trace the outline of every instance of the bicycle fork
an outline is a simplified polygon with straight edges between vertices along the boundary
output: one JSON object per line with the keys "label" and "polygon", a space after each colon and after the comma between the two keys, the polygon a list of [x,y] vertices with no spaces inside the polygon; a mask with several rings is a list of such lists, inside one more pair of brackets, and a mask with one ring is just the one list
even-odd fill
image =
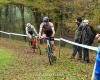
{"label": "bicycle fork", "polygon": [[52,65],[53,59],[52,51],[49,39],[47,39],[47,47],[48,51],[47,49],[48,52],[48,56],[50,65]]}

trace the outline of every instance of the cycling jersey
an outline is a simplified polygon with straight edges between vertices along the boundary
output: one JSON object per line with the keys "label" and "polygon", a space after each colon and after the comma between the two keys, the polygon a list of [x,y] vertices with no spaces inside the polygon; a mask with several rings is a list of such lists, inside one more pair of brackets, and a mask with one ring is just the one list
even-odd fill
{"label": "cycling jersey", "polygon": [[34,26],[30,25],[32,26],[27,26],[25,30],[26,30],[26,33],[29,38],[31,38],[35,36],[36,33],[37,35],[36,28],[35,30]]}
{"label": "cycling jersey", "polygon": [[47,37],[54,37],[55,32],[53,23],[49,22],[45,23],[47,22],[42,22],[40,25],[39,37],[40,35],[41,37],[41,33],[44,32],[45,33]]}

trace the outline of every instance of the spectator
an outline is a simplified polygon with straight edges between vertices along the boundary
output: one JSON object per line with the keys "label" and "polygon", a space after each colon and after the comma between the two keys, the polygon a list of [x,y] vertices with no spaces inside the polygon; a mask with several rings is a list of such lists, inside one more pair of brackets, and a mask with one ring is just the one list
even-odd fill
{"label": "spectator", "polygon": [[[82,29],[83,28],[79,27],[82,22],[82,18],[81,17],[77,17],[76,22],[77,26],[76,24],[77,27],[75,33],[74,41],[77,43],[80,43],[81,45],[82,41]],[[78,46],[74,45],[73,47],[73,51],[71,55],[70,59],[74,59],[78,51],[79,54],[78,57],[78,60],[81,60],[82,58],[82,48]]]}
{"label": "spectator", "polygon": [[[94,67],[93,72],[91,79],[92,80],[100,80],[100,48],[99,46],[97,53],[96,59]],[[98,38],[99,41],[100,39],[100,34],[98,34],[97,33],[96,38]]]}
{"label": "spectator", "polygon": [[[91,44],[90,40],[94,35],[94,34],[91,29],[91,25],[90,27],[89,22],[86,18],[85,20],[83,20],[82,24],[79,26],[82,26],[82,44],[87,45],[91,45],[92,43]],[[89,49],[85,48],[83,48],[83,60],[87,62],[88,64],[90,62],[89,57]]]}

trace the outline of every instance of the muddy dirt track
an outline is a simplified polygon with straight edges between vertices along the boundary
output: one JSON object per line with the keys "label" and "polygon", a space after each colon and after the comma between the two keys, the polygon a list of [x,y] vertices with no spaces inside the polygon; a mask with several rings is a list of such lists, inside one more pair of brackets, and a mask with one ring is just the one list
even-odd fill
{"label": "muddy dirt track", "polygon": [[[14,80],[25,80],[23,79],[24,78],[20,79],[23,74],[29,74],[27,73],[34,74],[35,70],[36,70],[41,66],[47,66],[48,64],[48,60],[46,59],[48,59],[46,55],[41,55],[37,53],[33,53],[31,49],[28,45],[28,43],[18,41],[3,39],[0,38],[0,48],[6,48],[12,51],[16,57],[16,63],[14,65],[10,65],[8,68],[8,69],[1,71],[3,72],[1,76],[0,74],[0,80],[13,80],[13,78],[15,78]],[[19,76],[20,78],[17,77]]]}

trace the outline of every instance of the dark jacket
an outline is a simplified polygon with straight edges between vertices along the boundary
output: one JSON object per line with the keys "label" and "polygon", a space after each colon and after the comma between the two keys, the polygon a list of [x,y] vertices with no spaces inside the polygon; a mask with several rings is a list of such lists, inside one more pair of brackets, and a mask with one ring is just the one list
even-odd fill
{"label": "dark jacket", "polygon": [[74,38],[75,42],[80,43],[82,42],[82,26],[78,26],[78,24],[75,32],[75,37]]}
{"label": "dark jacket", "polygon": [[87,45],[91,45],[90,42],[90,40],[93,36],[94,35],[91,29],[90,25],[83,25],[82,23],[81,27],[82,25],[82,43]]}

